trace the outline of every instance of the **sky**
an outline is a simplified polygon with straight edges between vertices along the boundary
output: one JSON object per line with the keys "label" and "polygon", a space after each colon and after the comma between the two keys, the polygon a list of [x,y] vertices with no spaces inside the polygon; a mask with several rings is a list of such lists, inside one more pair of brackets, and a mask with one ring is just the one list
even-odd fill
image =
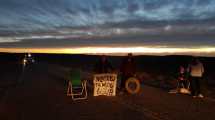
{"label": "sky", "polygon": [[[33,51],[33,49],[53,49],[53,52],[57,52],[55,48],[67,49],[74,48],[74,47],[82,49],[90,46],[94,50],[90,53],[95,53],[99,52],[95,48],[99,47],[120,48],[125,49],[121,51],[132,52],[132,48],[145,48],[143,49],[138,49],[140,53],[146,54],[146,48],[154,48],[148,53],[156,53],[155,49],[166,49],[166,55],[170,48],[173,49],[177,48],[183,54],[191,54],[197,49],[197,53],[206,55],[213,54],[215,45],[215,36],[213,35],[215,31],[215,0],[0,0],[0,50],[3,51],[22,52]],[[113,49],[109,52],[120,52],[119,50]],[[137,52],[135,49],[133,52]],[[73,50],[71,53],[75,53]]]}
{"label": "sky", "polygon": [[18,0],[0,0],[0,6],[1,14],[0,25],[8,29],[18,27],[20,27],[16,29],[24,30],[45,29],[51,29],[61,27],[93,26],[102,24],[135,21],[143,22],[150,21],[158,22],[159,21],[196,21],[215,20],[215,0]]}

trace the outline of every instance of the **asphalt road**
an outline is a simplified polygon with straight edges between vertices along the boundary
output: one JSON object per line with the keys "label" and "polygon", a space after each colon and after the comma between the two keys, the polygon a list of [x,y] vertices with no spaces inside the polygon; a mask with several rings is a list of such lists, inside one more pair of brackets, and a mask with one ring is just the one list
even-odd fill
{"label": "asphalt road", "polygon": [[[151,87],[146,85],[142,87],[141,93],[135,95],[121,94],[114,97],[107,97],[103,96],[97,97],[93,97],[92,92],[92,88],[88,86],[89,95],[87,100],[73,101],[71,97],[67,97],[66,94],[67,83],[66,81],[69,68],[57,65],[52,65],[44,63],[38,63],[29,67],[28,67],[13,80],[16,85],[8,86],[0,100],[0,120],[66,120],[70,119],[75,120],[83,119],[92,120],[100,119],[107,120],[131,120],[129,119],[138,120],[193,120],[191,119],[200,120],[215,120],[215,100],[211,98],[207,98],[201,99],[197,98],[193,98],[187,95],[175,94],[170,94],[158,88]],[[13,76],[14,72],[10,74],[4,74],[1,80],[2,81],[8,77]]]}

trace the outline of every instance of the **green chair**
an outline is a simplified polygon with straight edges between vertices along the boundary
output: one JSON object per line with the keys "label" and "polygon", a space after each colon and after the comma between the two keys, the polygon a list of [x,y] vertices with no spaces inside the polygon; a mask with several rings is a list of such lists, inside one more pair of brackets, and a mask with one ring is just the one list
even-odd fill
{"label": "green chair", "polygon": [[75,100],[87,99],[87,91],[86,82],[87,82],[86,80],[82,81],[81,79],[81,75],[80,70],[74,70],[70,71],[69,77],[69,81],[67,91],[67,96],[72,96],[72,99]]}

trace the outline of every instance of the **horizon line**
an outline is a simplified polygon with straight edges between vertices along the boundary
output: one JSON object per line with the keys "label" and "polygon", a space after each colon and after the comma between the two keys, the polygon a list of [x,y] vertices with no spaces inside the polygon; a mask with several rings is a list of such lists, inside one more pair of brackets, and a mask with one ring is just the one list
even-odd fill
{"label": "horizon line", "polygon": [[138,46],[136,47],[83,47],[63,48],[0,48],[0,52],[11,53],[48,53],[55,54],[80,54],[99,55],[104,55],[121,56],[128,55],[126,54],[131,53],[135,55],[154,55],[158,56],[173,55],[186,55],[197,56],[214,57],[215,55],[215,47],[209,47],[189,48],[183,48],[159,47],[144,47]]}

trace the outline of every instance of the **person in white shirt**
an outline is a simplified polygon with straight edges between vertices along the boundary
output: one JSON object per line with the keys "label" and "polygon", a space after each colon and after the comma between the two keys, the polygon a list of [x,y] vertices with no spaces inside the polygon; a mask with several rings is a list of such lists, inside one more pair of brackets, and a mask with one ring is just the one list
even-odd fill
{"label": "person in white shirt", "polygon": [[189,69],[191,80],[190,78],[191,88],[191,94],[194,98],[197,97],[203,98],[203,95],[201,94],[200,85],[200,81],[203,75],[204,71],[204,67],[202,63],[196,58],[193,58],[190,65],[189,64]]}

